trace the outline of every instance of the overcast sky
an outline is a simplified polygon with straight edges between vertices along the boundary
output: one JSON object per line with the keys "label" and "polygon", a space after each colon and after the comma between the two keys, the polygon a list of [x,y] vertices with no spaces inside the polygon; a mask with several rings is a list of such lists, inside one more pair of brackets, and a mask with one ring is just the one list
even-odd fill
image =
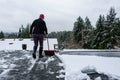
{"label": "overcast sky", "polygon": [[88,16],[93,26],[94,24],[95,26],[96,21],[98,18],[100,14],[104,15],[108,14],[110,7],[114,7],[117,13],[117,16],[120,17],[120,0],[0,0],[0,31],[9,32],[18,32],[18,31],[21,26],[22,25],[26,26],[29,22],[31,24],[33,21],[34,20],[39,17],[39,14],[42,13],[45,15],[45,19],[48,29],[49,33],[52,31],[60,31],[67,30],[65,31],[71,30],[73,29],[74,23],[79,16],[80,16],[84,19],[87,15]]}

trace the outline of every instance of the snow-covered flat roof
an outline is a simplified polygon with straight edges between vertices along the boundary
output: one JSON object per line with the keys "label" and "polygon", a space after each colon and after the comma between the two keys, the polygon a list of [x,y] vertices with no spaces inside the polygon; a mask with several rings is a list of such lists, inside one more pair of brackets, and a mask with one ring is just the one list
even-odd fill
{"label": "snow-covered flat roof", "polygon": [[71,51],[69,52],[74,51],[80,51],[87,52],[85,51],[94,52],[108,52],[106,51],[110,52],[109,51],[115,52],[113,51],[120,51],[120,48],[116,49],[63,49],[64,53],[66,51]]}
{"label": "snow-covered flat roof", "polygon": [[[34,43],[32,39],[31,41],[30,37],[29,39],[24,39],[20,41],[19,39],[5,39],[4,41],[0,40],[0,50],[22,50],[22,44],[27,44],[27,50],[33,50]],[[54,48],[54,44],[58,44],[58,43],[56,38],[51,38],[47,39],[49,40],[49,46],[52,51]],[[44,39],[44,50],[47,50],[48,48],[47,41],[48,40]]]}

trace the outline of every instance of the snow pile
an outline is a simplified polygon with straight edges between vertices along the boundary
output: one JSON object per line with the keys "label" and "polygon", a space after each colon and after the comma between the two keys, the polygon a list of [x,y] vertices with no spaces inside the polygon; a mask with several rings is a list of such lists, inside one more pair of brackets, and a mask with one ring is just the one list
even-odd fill
{"label": "snow pile", "polygon": [[97,72],[96,68],[93,66],[88,66],[84,68],[80,71],[83,73],[91,74]]}

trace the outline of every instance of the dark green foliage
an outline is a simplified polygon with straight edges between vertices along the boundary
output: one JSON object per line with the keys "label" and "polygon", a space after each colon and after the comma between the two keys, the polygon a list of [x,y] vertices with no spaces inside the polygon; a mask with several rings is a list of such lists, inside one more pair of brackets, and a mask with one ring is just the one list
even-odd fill
{"label": "dark green foliage", "polygon": [[107,44],[106,45],[107,48],[114,48],[115,44],[116,46],[117,40],[117,35],[119,34],[117,34],[119,31],[117,29],[116,23],[117,25],[116,19],[117,21],[115,10],[114,8],[111,8],[108,15],[107,14],[106,26],[106,30],[105,28],[106,33],[105,38]]}
{"label": "dark green foliage", "polygon": [[83,19],[82,19],[80,16],[74,24],[73,32],[74,38],[75,41],[78,42],[81,40],[82,40],[82,32],[84,28],[85,28]]}
{"label": "dark green foliage", "polygon": [[104,16],[102,16],[100,15],[98,20],[96,24],[96,29],[94,31],[94,36],[92,40],[91,48],[95,48],[104,49],[105,47],[104,41],[105,31],[105,20]]}
{"label": "dark green foliage", "polygon": [[120,19],[118,18],[116,18],[115,23],[116,21],[115,27],[116,25],[115,31],[115,35],[117,35],[116,38],[120,40]]}
{"label": "dark green foliage", "polygon": [[49,34],[49,38],[57,38],[57,32],[52,32]]}
{"label": "dark green foliage", "polygon": [[27,24],[27,25],[24,29],[23,24],[20,29],[19,27],[18,38],[29,38],[29,32],[30,24]]}
{"label": "dark green foliage", "polygon": [[93,32],[93,28],[94,30],[93,26],[92,26],[90,21],[88,17],[85,18],[85,24],[84,22],[85,27],[83,31],[83,38],[82,45],[83,43],[82,47],[86,48],[90,48],[91,46],[90,45],[92,41],[93,37],[92,39]]}
{"label": "dark green foliage", "polygon": [[[74,30],[73,28],[74,35],[76,42],[81,41],[83,45],[83,48],[102,49],[107,49],[111,48],[111,49],[115,48],[116,44],[117,46],[117,41],[119,41],[120,39],[120,19],[118,18],[116,18],[116,13],[114,8],[111,8],[108,15],[107,14],[106,19],[104,16],[100,15],[98,21],[96,23],[96,27],[97,28],[93,29],[89,20],[90,19],[86,17],[85,20],[84,26],[83,28],[77,26],[81,26],[77,24],[82,21],[81,20],[80,17],[77,21],[76,23],[75,21]],[[80,32],[82,28],[82,32],[83,34],[80,36],[81,33]],[[82,36],[83,39],[78,39]]]}
{"label": "dark green foliage", "polygon": [[17,33],[9,33],[7,37],[6,35],[6,38],[15,38],[13,39],[17,38]]}
{"label": "dark green foliage", "polygon": [[107,49],[111,48],[111,49],[115,48],[116,43],[117,45],[117,40],[119,40],[120,38],[120,32],[119,34],[120,28],[120,23],[118,22],[120,22],[119,18],[116,18],[116,16],[115,9],[113,8],[111,8],[109,12],[109,13],[105,19],[105,17],[100,15],[98,20],[96,24],[96,28],[93,33],[94,33],[94,35],[90,37],[92,38],[91,40],[91,44],[90,45],[92,46],[87,48],[102,49]]}
{"label": "dark green foliage", "polygon": [[3,32],[1,30],[0,35],[0,39],[5,37]]}
{"label": "dark green foliage", "polygon": [[59,40],[57,41],[61,43],[68,40],[69,40],[72,32],[70,31],[62,31],[58,32],[53,32],[49,33],[49,38],[57,38]]}
{"label": "dark green foliage", "polygon": [[[84,35],[83,46],[81,47],[89,49],[88,48],[90,49],[91,48],[91,44],[93,40],[94,36],[94,35],[93,31],[88,31],[84,32],[85,36]],[[88,34],[85,34],[86,33]]]}
{"label": "dark green foliage", "polygon": [[111,8],[109,12],[109,15],[108,13],[106,20],[107,18],[106,22],[105,27],[104,33],[105,31],[104,36],[104,43],[106,48],[114,48],[115,44],[116,45],[118,38],[118,34],[116,33],[120,32],[116,29],[119,28],[115,25],[117,25],[117,21],[115,20],[117,20],[115,10],[114,8]]}
{"label": "dark green foliage", "polygon": [[72,31],[61,31],[59,32],[53,32],[49,33],[49,38],[57,38],[58,42],[58,45],[64,44],[63,45],[72,38],[72,33],[73,35]]}
{"label": "dark green foliage", "polygon": [[88,17],[86,17],[85,20],[85,30],[92,30],[93,28],[93,26],[92,26],[90,21]]}

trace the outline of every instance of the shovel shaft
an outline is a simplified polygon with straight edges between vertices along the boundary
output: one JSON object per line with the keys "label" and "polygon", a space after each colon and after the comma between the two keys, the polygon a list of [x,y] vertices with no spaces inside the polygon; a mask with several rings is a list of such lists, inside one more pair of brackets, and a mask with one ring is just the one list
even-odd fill
{"label": "shovel shaft", "polygon": [[48,37],[47,40],[48,50],[50,50],[49,43]]}
{"label": "shovel shaft", "polygon": [[47,42],[48,50],[44,50],[45,55],[53,56],[55,54],[54,51],[55,50],[50,50],[49,43],[49,41],[47,37]]}

